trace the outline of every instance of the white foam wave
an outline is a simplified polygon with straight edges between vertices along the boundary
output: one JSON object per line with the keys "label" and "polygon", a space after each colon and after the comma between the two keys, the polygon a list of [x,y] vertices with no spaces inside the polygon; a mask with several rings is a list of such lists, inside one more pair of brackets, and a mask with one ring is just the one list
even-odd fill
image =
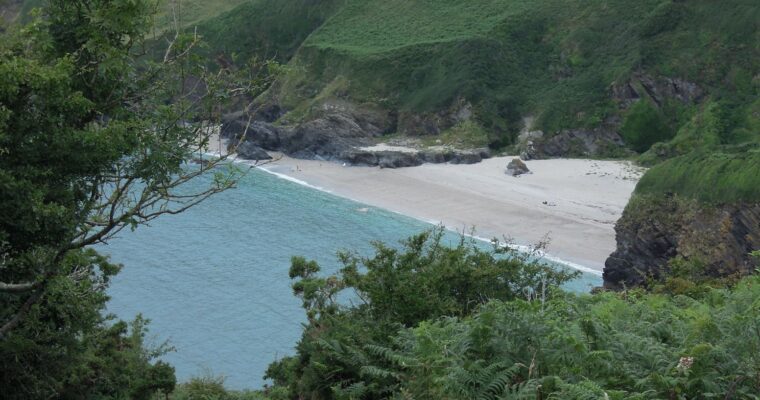
{"label": "white foam wave", "polygon": [[[499,241],[499,246],[507,246],[522,253],[535,253],[537,257],[558,264],[583,272],[599,276],[602,276],[602,271],[595,269],[554,256],[544,251],[537,250],[529,246],[511,243],[507,243]],[[446,229],[483,242],[493,243],[493,239],[490,239],[472,234],[462,233],[464,232],[446,228]]]}
{"label": "white foam wave", "polygon": [[258,169],[278,177],[279,178],[301,185],[306,187],[328,193],[332,194],[332,192],[324,188],[314,185],[308,183],[304,181],[293,177],[286,174],[276,172],[271,170],[267,168],[261,167],[259,165]]}

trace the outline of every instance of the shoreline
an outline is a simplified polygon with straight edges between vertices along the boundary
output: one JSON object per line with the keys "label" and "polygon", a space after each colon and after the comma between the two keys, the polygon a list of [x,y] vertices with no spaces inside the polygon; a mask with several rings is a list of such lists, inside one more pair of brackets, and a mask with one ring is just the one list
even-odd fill
{"label": "shoreline", "polygon": [[380,208],[435,225],[439,224],[452,231],[467,234],[470,228],[475,227],[474,238],[489,241],[488,236],[524,249],[543,241],[548,235],[549,243],[544,255],[545,259],[597,275],[601,274],[606,258],[615,248],[614,224],[620,216],[640,176],[640,170],[628,162],[573,159],[538,160],[528,162],[529,168],[536,170],[533,174],[514,178],[503,174],[503,168],[513,157],[496,157],[473,165],[429,164],[410,168],[384,169],[374,167],[344,166],[334,162],[294,159],[277,154],[276,160],[258,167],[267,172],[302,185],[371,206]]}
{"label": "shoreline", "polygon": [[[532,173],[515,177],[504,174],[505,166],[515,157],[495,157],[476,164],[425,164],[414,167],[391,169],[347,165],[336,162],[296,159],[277,153],[271,153],[273,160],[260,163],[231,156],[228,160],[253,166],[267,173],[303,186],[402,215],[480,240],[490,242],[491,238],[525,251],[548,239],[548,245],[542,253],[543,258],[590,274],[601,275],[606,259],[616,248],[614,227],[628,201],[643,170],[626,161],[603,161],[584,159],[555,159],[526,161]],[[214,148],[205,154],[219,156],[221,149]]]}
{"label": "shoreline", "polygon": [[[280,172],[276,172],[261,166],[256,166],[257,169],[287,181],[306,187],[362,204],[413,219],[434,226],[440,226],[449,231],[479,241],[487,243],[492,243],[495,238],[488,238],[469,233],[466,231],[443,225],[442,221],[428,220],[405,214],[389,209],[372,205],[357,199],[339,195],[328,189],[321,187],[315,186],[306,182]],[[538,255],[543,259],[553,263],[560,264],[579,271],[601,277],[602,271],[564,259],[558,257],[544,251],[538,251]],[[522,245],[514,242],[508,243],[499,240],[499,245],[504,246],[509,246],[521,252],[530,252],[534,250],[528,245]],[[237,159],[234,161],[245,163],[250,161],[246,160]]]}

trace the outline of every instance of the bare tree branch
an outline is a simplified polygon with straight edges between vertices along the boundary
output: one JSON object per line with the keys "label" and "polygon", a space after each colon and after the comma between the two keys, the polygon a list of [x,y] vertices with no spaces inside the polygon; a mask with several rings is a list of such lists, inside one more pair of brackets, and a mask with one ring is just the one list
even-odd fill
{"label": "bare tree branch", "polygon": [[41,289],[36,291],[31,295],[28,298],[16,313],[13,317],[0,327],[0,339],[2,339],[21,322],[26,315],[30,310],[32,306],[38,302],[41,298],[43,294],[44,290]]}

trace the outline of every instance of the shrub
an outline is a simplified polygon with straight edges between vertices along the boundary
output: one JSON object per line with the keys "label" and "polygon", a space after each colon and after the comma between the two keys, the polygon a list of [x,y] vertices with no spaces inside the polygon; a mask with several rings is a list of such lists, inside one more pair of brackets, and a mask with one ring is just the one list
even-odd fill
{"label": "shrub", "polygon": [[632,149],[640,153],[647,151],[653,144],[671,139],[674,133],[661,113],[647,101],[639,101],[629,110],[621,129],[622,134],[625,141]]}

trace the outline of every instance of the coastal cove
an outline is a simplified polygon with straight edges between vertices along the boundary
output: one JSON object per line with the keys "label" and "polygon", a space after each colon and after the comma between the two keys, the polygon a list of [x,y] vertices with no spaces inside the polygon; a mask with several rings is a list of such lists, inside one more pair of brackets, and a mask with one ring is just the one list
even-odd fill
{"label": "coastal cove", "polygon": [[[291,256],[300,255],[318,261],[326,274],[339,268],[335,255],[339,250],[354,250],[365,256],[372,253],[371,241],[393,243],[435,226],[420,220],[355,201],[319,190],[257,170],[252,170],[239,183],[236,189],[225,192],[174,218],[161,219],[133,232],[126,231],[100,250],[125,267],[112,284],[108,311],[123,319],[130,319],[139,313],[152,320],[149,337],[155,345],[167,340],[177,349],[163,357],[175,366],[179,380],[206,375],[223,375],[229,388],[260,388],[264,383],[262,377],[268,363],[292,353],[306,321],[299,300],[292,295],[288,273]],[[567,285],[569,290],[586,291],[601,284],[601,277],[594,273],[585,273],[582,278]],[[444,241],[454,243],[460,240],[460,235],[449,231]],[[284,160],[266,168],[290,171]],[[304,170],[309,168],[299,160],[298,169]],[[489,233],[477,230],[479,237]],[[490,246],[485,242],[475,242],[482,246]]]}

